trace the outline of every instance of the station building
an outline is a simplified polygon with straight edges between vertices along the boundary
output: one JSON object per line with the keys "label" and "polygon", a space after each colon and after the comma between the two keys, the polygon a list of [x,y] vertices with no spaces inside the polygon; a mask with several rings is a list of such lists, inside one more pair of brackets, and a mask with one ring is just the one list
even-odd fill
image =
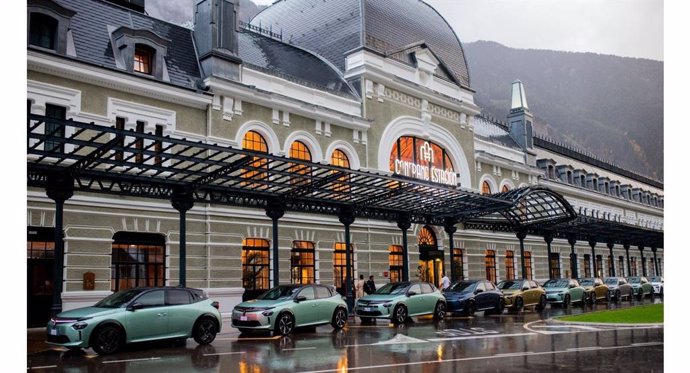
{"label": "station building", "polygon": [[143,0],[29,0],[27,4],[27,170],[27,245],[29,325],[43,325],[53,312],[92,304],[113,292],[138,286],[182,285],[205,289],[227,315],[234,305],[280,283],[321,283],[334,285],[346,296],[348,279],[373,275],[378,286],[390,281],[423,279],[438,284],[444,271],[455,280],[466,278],[508,279],[663,274],[663,183],[534,134],[525,86],[519,80],[505,83],[513,98],[504,121],[486,117],[476,104],[462,44],[446,20],[435,9],[421,0],[279,0],[246,23],[238,19],[239,0],[194,0],[194,31],[145,15]]}

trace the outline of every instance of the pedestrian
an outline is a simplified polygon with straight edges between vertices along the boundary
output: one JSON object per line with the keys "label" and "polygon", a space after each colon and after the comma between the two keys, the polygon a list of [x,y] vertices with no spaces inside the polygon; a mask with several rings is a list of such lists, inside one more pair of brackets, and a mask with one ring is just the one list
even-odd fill
{"label": "pedestrian", "polygon": [[360,274],[358,279],[355,283],[356,299],[358,299],[364,296],[364,287],[365,283],[364,278],[362,274]]}
{"label": "pedestrian", "polygon": [[441,290],[444,291],[450,286],[450,281],[446,274],[444,272],[441,281]]}
{"label": "pedestrian", "polygon": [[368,280],[365,285],[364,290],[367,294],[371,294],[375,292],[376,290],[375,284],[374,281],[374,276],[372,275],[370,275]]}

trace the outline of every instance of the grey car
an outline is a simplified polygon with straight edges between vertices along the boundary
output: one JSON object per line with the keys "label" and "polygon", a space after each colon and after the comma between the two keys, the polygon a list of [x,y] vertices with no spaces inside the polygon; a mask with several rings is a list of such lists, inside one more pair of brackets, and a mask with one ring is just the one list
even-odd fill
{"label": "grey car", "polygon": [[624,277],[608,277],[604,279],[604,284],[608,287],[609,295],[609,299],[616,301],[620,301],[623,297],[627,297],[631,302],[633,298],[633,288],[627,281]]}

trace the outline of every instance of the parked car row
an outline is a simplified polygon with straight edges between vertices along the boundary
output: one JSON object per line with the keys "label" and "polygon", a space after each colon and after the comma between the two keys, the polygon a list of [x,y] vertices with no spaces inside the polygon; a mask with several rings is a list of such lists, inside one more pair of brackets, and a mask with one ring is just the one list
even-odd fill
{"label": "parked car row", "polygon": [[[574,303],[595,303],[600,300],[614,301],[663,295],[663,277],[625,277],[569,279],[565,278],[548,280],[543,285],[528,279],[502,280],[497,285],[487,280],[464,280],[453,283],[443,292],[430,283],[411,281],[386,284],[373,293],[358,299],[352,311],[363,323],[377,319],[387,319],[397,324],[404,323],[411,316],[433,315],[434,319],[443,319],[448,312],[472,316],[477,310],[500,315],[505,309],[520,311],[527,307],[533,307],[540,312],[549,304],[567,307]],[[46,328],[46,342],[71,349],[92,348],[99,354],[112,354],[128,343],[167,339],[182,339],[193,338],[198,344],[210,344],[221,330],[222,321],[218,303],[208,298],[202,290],[182,287],[164,287],[160,288],[138,288],[117,292],[105,298],[93,306],[63,312],[51,319]],[[344,299],[333,286],[310,284],[306,285],[281,285],[268,290],[256,299],[243,302],[234,307],[231,316],[232,325],[244,333],[254,330],[272,331],[276,334],[287,335],[299,327],[329,324],[336,330],[344,328],[348,319],[348,308]]]}

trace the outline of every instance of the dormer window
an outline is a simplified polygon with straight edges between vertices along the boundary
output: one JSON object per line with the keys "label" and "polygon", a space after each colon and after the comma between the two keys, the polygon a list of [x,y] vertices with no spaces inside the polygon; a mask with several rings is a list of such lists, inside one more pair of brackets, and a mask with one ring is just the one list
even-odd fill
{"label": "dormer window", "polygon": [[135,48],[133,70],[140,73],[150,75],[152,74],[152,62],[154,57],[155,51],[151,48],[145,45],[141,44],[137,44]]}
{"label": "dormer window", "polygon": [[30,19],[30,27],[29,44],[52,50],[56,50],[56,42],[58,23],[57,19],[41,13],[32,13]]}
{"label": "dormer window", "polygon": [[51,0],[29,0],[27,6],[27,29],[28,33],[27,37],[29,46],[52,51],[65,55],[76,56],[74,45],[70,29],[71,18],[77,13],[68,8],[62,6]]}

